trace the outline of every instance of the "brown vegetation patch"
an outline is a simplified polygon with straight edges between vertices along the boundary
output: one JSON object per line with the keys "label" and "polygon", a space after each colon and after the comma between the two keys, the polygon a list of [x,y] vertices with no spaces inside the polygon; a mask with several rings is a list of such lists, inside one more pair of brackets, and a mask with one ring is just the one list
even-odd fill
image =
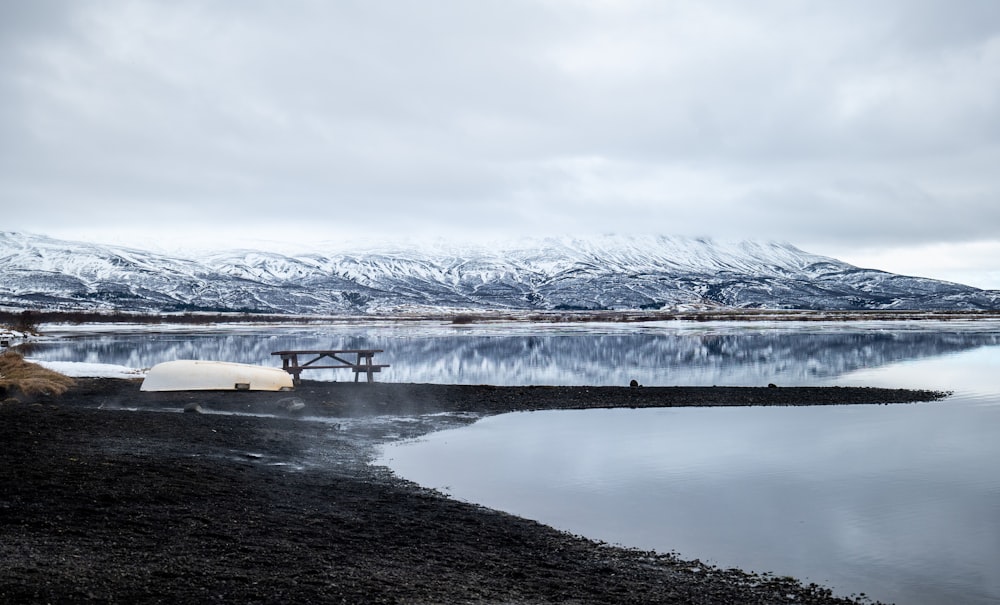
{"label": "brown vegetation patch", "polygon": [[25,361],[22,355],[13,351],[6,351],[0,357],[0,394],[10,393],[11,394],[20,393],[27,396],[44,395],[61,395],[73,385],[75,381],[71,378],[59,373],[36,364]]}

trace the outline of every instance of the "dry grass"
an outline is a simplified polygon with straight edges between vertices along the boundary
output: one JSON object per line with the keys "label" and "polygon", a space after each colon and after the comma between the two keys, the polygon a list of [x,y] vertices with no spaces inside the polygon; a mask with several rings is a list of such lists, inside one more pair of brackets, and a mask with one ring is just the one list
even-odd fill
{"label": "dry grass", "polygon": [[74,384],[74,379],[32,363],[26,362],[20,354],[12,351],[8,351],[0,355],[0,390],[11,392],[17,391],[26,395],[59,395],[63,393]]}

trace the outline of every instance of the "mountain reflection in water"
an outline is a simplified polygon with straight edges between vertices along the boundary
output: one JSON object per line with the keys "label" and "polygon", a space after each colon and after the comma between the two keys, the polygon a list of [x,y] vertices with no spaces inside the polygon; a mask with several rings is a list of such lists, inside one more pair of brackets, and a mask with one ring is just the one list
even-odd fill
{"label": "mountain reflection in water", "polygon": [[[714,327],[682,322],[666,322],[658,325],[594,326],[478,326],[457,328],[445,325],[413,329],[406,326],[363,326],[283,327],[183,333],[155,332],[110,335],[86,334],[34,345],[31,356],[42,360],[110,363],[141,369],[173,359],[202,359],[280,365],[270,352],[291,349],[384,349],[377,361],[392,365],[379,376],[380,381],[509,385],[627,385],[632,378],[645,385],[758,385],[772,382],[788,386],[824,384],[848,372],[999,344],[1000,333],[965,324],[925,322],[917,327],[879,324],[743,324]],[[317,370],[307,377],[322,380],[348,380],[348,374]]]}

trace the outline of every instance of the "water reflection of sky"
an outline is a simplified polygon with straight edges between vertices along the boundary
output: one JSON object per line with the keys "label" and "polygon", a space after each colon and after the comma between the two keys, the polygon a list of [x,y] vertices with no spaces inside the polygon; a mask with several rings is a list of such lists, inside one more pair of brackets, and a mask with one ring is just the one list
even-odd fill
{"label": "water reflection of sky", "polygon": [[956,397],[933,403],[879,406],[562,411],[513,414],[485,419],[469,427],[386,448],[384,460],[401,476],[454,495],[598,539],[705,559],[721,565],[786,574],[834,586],[841,595],[864,592],[877,599],[907,603],[998,603],[1000,594],[1000,472],[994,462],[1000,458],[1000,347],[990,346],[852,372],[837,379],[837,383],[876,386],[913,386],[957,391]]}
{"label": "water reflection of sky", "polygon": [[859,369],[837,377],[837,384],[852,385],[921,388],[950,390],[962,395],[989,395],[1000,393],[1000,357],[997,346],[982,346],[971,350],[953,352],[929,359],[908,360],[880,367]]}

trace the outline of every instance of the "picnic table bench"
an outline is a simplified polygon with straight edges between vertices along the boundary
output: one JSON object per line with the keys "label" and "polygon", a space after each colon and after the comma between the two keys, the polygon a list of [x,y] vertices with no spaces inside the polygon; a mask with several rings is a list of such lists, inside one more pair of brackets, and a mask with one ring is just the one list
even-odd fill
{"label": "picnic table bench", "polygon": [[298,385],[300,381],[300,375],[303,370],[314,369],[341,369],[348,368],[354,370],[356,383],[361,373],[366,374],[368,383],[374,382],[373,374],[381,371],[382,368],[390,367],[389,364],[373,364],[373,356],[384,351],[379,349],[342,349],[340,350],[293,350],[272,352],[271,354],[280,356],[282,360],[282,368],[292,375],[294,384]]}

